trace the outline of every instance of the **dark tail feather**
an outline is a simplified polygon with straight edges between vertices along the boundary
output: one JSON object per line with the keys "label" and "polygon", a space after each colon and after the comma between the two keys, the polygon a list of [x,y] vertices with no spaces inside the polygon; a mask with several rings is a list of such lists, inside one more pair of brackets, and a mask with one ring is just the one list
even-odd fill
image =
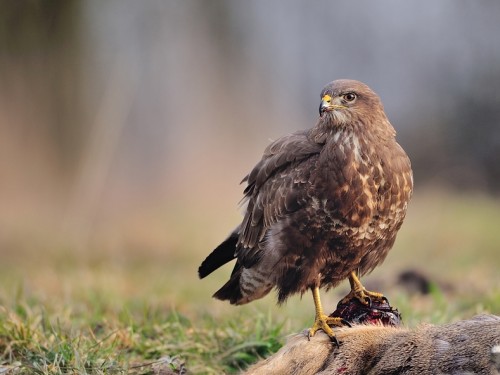
{"label": "dark tail feather", "polygon": [[237,229],[230,236],[208,255],[208,257],[203,261],[198,270],[199,277],[204,278],[218,268],[235,258],[236,247],[238,239]]}
{"label": "dark tail feather", "polygon": [[229,281],[220,288],[212,297],[222,300],[228,300],[232,304],[237,304],[243,298],[242,293],[240,287],[240,273],[241,273],[239,264],[237,263]]}

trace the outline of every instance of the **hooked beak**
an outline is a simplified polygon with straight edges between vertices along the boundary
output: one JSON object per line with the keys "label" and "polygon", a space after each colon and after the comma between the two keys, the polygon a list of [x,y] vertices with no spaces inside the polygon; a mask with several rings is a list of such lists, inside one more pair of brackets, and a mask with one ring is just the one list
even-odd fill
{"label": "hooked beak", "polygon": [[332,111],[336,109],[339,109],[348,108],[342,105],[337,105],[332,103],[332,97],[327,94],[322,97],[320,106],[319,107],[319,113],[321,117],[325,111],[326,112]]}

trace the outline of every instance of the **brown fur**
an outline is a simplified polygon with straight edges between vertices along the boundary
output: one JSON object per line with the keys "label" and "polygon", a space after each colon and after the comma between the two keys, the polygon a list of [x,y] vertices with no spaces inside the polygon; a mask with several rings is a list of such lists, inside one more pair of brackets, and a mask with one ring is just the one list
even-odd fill
{"label": "brown fur", "polygon": [[494,346],[500,344],[500,316],[480,315],[472,319],[439,326],[425,324],[412,329],[361,325],[351,328],[335,329],[336,336],[341,343],[339,350],[331,342],[328,336],[322,332],[317,334],[309,341],[304,333],[291,336],[286,345],[270,358],[261,361],[247,370],[246,375],[262,375],[266,374],[281,375],[322,375],[345,374],[354,375],[358,374],[381,375],[452,374],[499,374],[491,359],[491,351]]}

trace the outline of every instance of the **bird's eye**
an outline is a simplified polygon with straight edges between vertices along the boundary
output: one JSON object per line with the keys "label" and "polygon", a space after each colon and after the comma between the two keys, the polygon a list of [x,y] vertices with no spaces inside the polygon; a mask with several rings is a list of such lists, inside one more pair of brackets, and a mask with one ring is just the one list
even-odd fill
{"label": "bird's eye", "polygon": [[354,101],[356,99],[357,95],[355,93],[349,92],[350,93],[343,94],[342,97],[345,101],[350,102]]}

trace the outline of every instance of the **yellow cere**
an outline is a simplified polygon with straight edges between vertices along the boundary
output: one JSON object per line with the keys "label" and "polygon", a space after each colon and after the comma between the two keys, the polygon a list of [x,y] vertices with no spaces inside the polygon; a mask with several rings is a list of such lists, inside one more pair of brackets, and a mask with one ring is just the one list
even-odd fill
{"label": "yellow cere", "polygon": [[322,97],[322,101],[328,102],[328,104],[331,100],[333,98],[329,95],[327,94]]}

